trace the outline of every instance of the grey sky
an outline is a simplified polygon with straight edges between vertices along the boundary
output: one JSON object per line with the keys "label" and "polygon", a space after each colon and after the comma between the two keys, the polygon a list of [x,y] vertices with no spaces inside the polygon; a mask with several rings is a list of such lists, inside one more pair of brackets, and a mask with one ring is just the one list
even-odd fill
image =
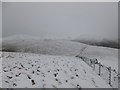
{"label": "grey sky", "polygon": [[70,37],[75,38],[83,36],[91,36],[96,38],[96,36],[99,36],[105,38],[117,38],[118,36],[118,9],[117,2],[115,3],[97,3],[93,2],[87,3],[78,2],[74,3],[70,2],[70,3],[61,2],[59,3],[51,2],[43,3],[45,2],[31,3],[14,3],[16,2],[6,3],[4,2],[2,7],[3,13],[3,30],[3,37],[14,35],[22,34],[26,34],[34,36],[45,37],[66,38]]}
{"label": "grey sky", "polygon": [[0,0],[0,40],[2,37],[2,4]]}

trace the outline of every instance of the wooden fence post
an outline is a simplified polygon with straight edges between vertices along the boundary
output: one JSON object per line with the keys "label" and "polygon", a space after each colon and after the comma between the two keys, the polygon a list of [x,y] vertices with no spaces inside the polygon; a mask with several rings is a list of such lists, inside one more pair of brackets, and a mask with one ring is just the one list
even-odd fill
{"label": "wooden fence post", "polygon": [[89,62],[90,60],[90,65],[92,68],[92,60],[90,58]]}
{"label": "wooden fence post", "polygon": [[95,60],[93,60],[93,70],[95,70]]}
{"label": "wooden fence post", "polygon": [[109,85],[111,85],[111,67],[108,67],[109,75]]}
{"label": "wooden fence post", "polygon": [[101,73],[101,63],[99,63],[99,74],[98,74],[100,77]]}

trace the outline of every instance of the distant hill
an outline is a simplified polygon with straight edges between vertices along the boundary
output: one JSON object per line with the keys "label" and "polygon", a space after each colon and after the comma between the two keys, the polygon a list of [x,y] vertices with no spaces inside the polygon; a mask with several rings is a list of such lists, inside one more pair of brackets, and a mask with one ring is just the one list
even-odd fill
{"label": "distant hill", "polygon": [[94,40],[84,39],[86,40],[82,39],[75,39],[71,41],[74,41],[86,44],[90,45],[97,46],[107,47],[120,49],[120,45],[119,42],[120,40],[109,40],[105,39],[101,40]]}
{"label": "distant hill", "polygon": [[[111,66],[111,67],[116,69],[117,71],[118,64],[117,66],[118,62],[118,49],[105,47],[95,46],[85,44],[81,43],[80,42],[75,40],[75,41],[56,39],[52,40],[54,39],[41,39],[37,37],[33,37],[24,35],[15,35],[17,36],[13,36],[3,39],[2,42],[2,48],[1,50],[5,52],[17,52],[34,53],[48,55],[55,55],[72,56],[81,55],[86,57],[93,58],[97,58],[101,63],[106,65],[107,66]],[[98,41],[98,40],[94,40],[96,44]]]}
{"label": "distant hill", "polygon": [[35,37],[28,36],[22,35],[15,35],[17,36],[13,36],[3,39],[2,44],[2,51],[9,52],[24,52],[37,53],[42,54],[57,55],[74,55],[78,54],[83,47],[86,47],[86,45],[81,43],[75,42],[68,40],[54,39],[56,40],[50,39],[42,39]]}

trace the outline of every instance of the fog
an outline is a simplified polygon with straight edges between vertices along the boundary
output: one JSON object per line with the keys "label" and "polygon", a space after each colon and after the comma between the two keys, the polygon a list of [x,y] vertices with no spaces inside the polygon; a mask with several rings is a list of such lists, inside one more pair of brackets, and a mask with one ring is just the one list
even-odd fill
{"label": "fog", "polygon": [[2,38],[2,4],[0,0],[0,42]]}
{"label": "fog", "polygon": [[35,36],[37,36],[41,38],[72,38],[72,39],[80,37],[84,37],[91,38],[89,37],[102,39],[104,38],[107,38],[114,39],[118,38],[118,6],[117,2],[115,3],[104,3],[106,2],[101,3],[89,2],[91,3],[73,2],[75,3],[69,2],[62,2],[58,3],[52,2],[39,2],[33,3],[23,2],[4,2],[2,6],[2,16],[3,14],[2,21],[3,19],[2,24],[3,28],[2,29],[2,36],[5,37],[14,35],[25,34]]}

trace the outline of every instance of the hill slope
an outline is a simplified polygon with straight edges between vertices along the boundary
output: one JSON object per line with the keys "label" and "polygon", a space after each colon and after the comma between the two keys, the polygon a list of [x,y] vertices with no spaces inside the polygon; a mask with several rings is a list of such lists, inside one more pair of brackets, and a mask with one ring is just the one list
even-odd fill
{"label": "hill slope", "polygon": [[66,40],[62,40],[58,39],[54,40],[50,39],[42,39],[35,37],[28,36],[24,35],[14,35],[16,36],[9,37],[5,39],[3,39],[2,47],[3,51],[8,51],[12,52],[10,51],[19,52],[27,52],[43,54],[48,55],[62,55],[66,56],[64,55],[74,56],[79,55],[77,54],[82,53],[82,56],[85,56],[89,58],[95,58],[103,64],[109,67],[110,65],[114,70],[115,68],[118,72],[118,49],[111,48],[105,47],[93,46],[80,43],[72,41]]}
{"label": "hill slope", "polygon": [[116,38],[105,38],[98,36],[93,36],[95,37],[88,35],[83,35],[85,36],[81,36],[73,40],[74,41],[75,41],[86,44],[96,46],[106,47],[113,48],[120,49],[120,43],[119,45],[120,39]]}
{"label": "hill slope", "polygon": [[32,88],[54,88],[110,88],[110,86],[100,77],[85,63],[80,59],[70,56],[60,56],[46,55],[36,54],[18,53],[8,52],[4,52],[2,56],[3,62],[3,88],[25,88],[27,87]]}
{"label": "hill slope", "polygon": [[87,45],[75,42],[72,42],[68,40],[61,40],[57,39],[59,40],[43,39],[36,38],[25,36],[12,36],[14,37],[10,37],[6,39],[3,39],[2,48],[3,51],[18,52],[26,52],[39,53],[43,54],[56,55],[75,55],[80,52],[81,49]]}
{"label": "hill slope", "polygon": [[92,58],[90,59],[95,58],[104,65],[108,67],[111,66],[113,70],[114,68],[117,72],[118,70],[118,49],[109,48],[105,47],[92,46],[88,46],[82,53],[82,56],[84,56],[88,58]]}

